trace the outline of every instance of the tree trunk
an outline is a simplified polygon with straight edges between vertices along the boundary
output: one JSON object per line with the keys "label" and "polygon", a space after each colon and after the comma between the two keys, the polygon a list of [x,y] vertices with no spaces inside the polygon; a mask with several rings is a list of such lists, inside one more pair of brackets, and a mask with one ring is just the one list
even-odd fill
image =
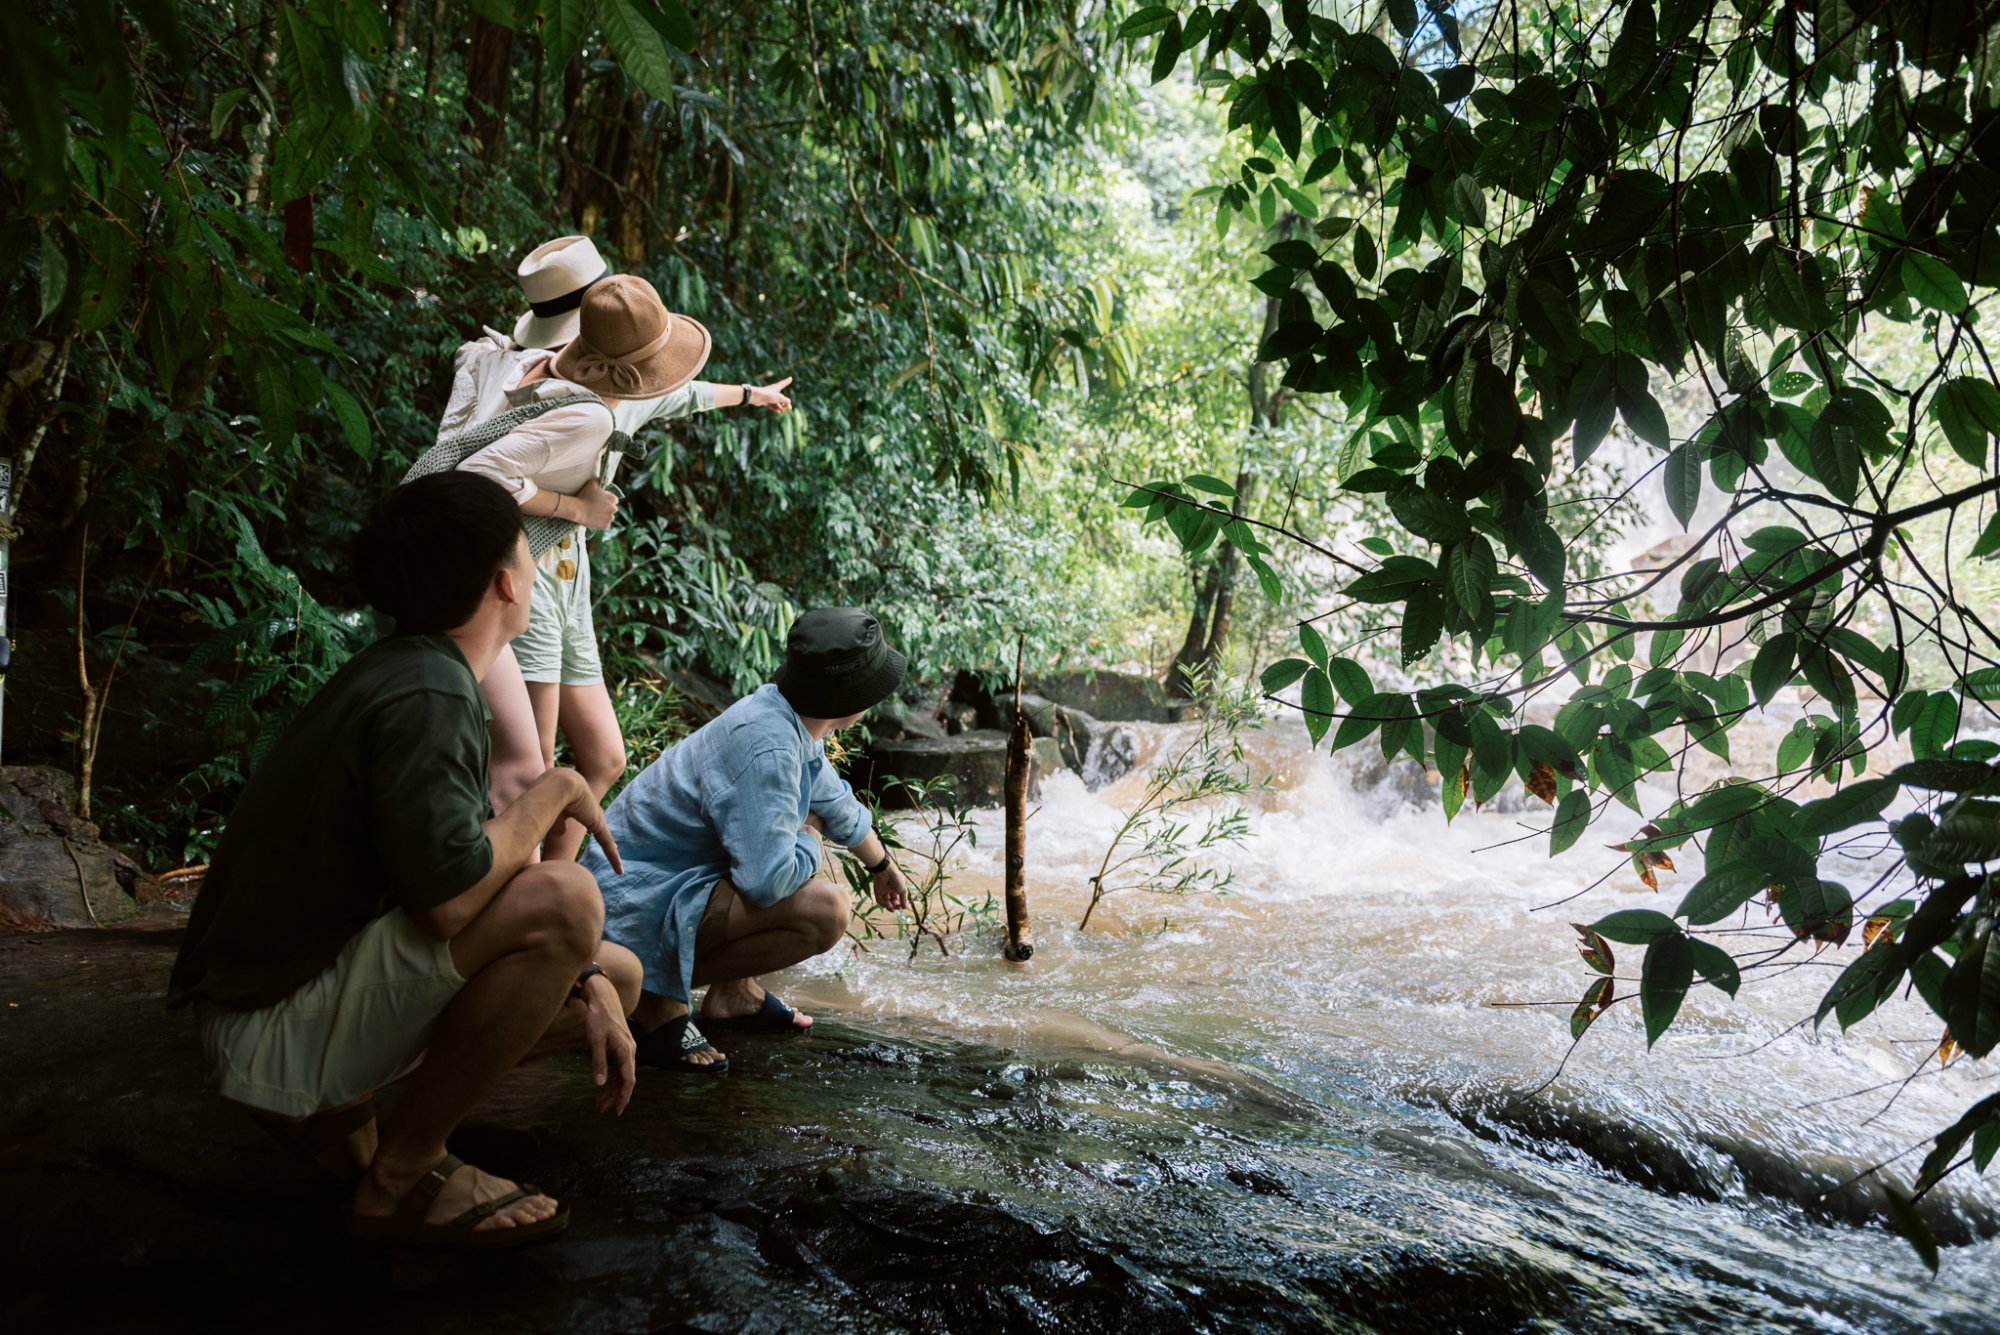
{"label": "tree trunk", "polygon": [[409,0],[390,0],[389,11],[390,35],[389,50],[386,54],[386,69],[383,88],[383,114],[385,118],[392,117],[398,101],[401,66],[400,54],[407,46],[407,24]]}
{"label": "tree trunk", "polygon": [[[266,102],[262,106],[248,149],[246,169],[245,203],[252,206],[266,203],[268,199],[270,154],[275,127],[275,118],[270,104]],[[267,11],[260,30],[257,53],[254,58],[254,68],[267,89],[274,83],[278,53],[275,26]]]}
{"label": "tree trunk", "polygon": [[491,165],[501,160],[505,134],[505,121],[513,79],[512,61],[514,34],[512,30],[475,14],[472,25],[464,108],[467,133],[475,140],[479,159]]}
{"label": "tree trunk", "polygon": [[[1200,664],[1213,671],[1225,657],[1232,620],[1235,586],[1240,558],[1234,545],[1222,542],[1208,567],[1194,575],[1195,599],[1183,645],[1176,656],[1168,686],[1171,692],[1185,697],[1188,693],[1187,674]],[[1270,384],[1268,364],[1254,361],[1248,369],[1249,426],[1252,434],[1277,426],[1282,402],[1281,393]],[[1240,466],[1234,484],[1233,513],[1244,514],[1254,497],[1255,477]],[[1260,343],[1276,329],[1279,313],[1278,300],[1267,297]]]}
{"label": "tree trunk", "polygon": [[448,18],[447,0],[433,0],[430,21],[426,33],[425,67],[423,89],[426,117],[434,103],[437,78],[437,61],[439,42]]}

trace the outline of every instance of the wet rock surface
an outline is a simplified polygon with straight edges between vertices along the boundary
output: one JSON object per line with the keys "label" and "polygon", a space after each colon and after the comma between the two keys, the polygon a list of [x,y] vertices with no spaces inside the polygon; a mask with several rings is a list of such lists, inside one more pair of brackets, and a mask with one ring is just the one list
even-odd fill
{"label": "wet rock surface", "polygon": [[[1014,1128],[1038,1145],[1050,1131],[1037,1090],[1094,1078],[1084,1067],[1022,1067],[992,1048],[942,1051],[833,1027],[809,1040],[744,1041],[730,1076],[702,1081],[647,1073],[630,1112],[616,1122],[593,1115],[581,1060],[557,1057],[515,1071],[452,1141],[454,1150],[495,1171],[527,1176],[572,1202],[576,1221],[564,1238],[520,1251],[485,1256],[355,1250],[334,1227],[341,1192],[206,1091],[191,1019],[164,1011],[162,993],[180,932],[157,928],[16,938],[0,944],[0,1252],[13,1276],[0,1295],[0,1324],[11,1330],[209,1329],[548,1330],[1192,1330],[1224,1325],[1313,1328],[1321,1323],[1240,1253],[1171,1268],[1079,1218],[1023,1211],[920,1169],[950,1151],[941,1129],[955,1122]],[[829,1124],[828,1113],[866,1096],[882,1107],[872,1135]],[[1105,1169],[1074,1152],[1045,1171],[1089,1185]],[[1248,1164],[1228,1191],[1283,1190],[1279,1177]]]}
{"label": "wet rock surface", "polygon": [[[859,784],[878,795],[890,809],[910,806],[907,790],[893,780],[901,780],[905,784],[919,784],[936,779],[949,779],[958,802],[994,807],[1004,801],[1008,733],[982,729],[943,738],[912,738],[874,743],[860,769]],[[1031,775],[1030,798],[1037,796],[1039,775]]]}
{"label": "wet rock surface", "polygon": [[1048,674],[1035,679],[1035,693],[1060,705],[1082,711],[1094,718],[1111,722],[1176,722],[1182,717],[1183,703],[1173,699],[1165,686],[1156,677],[1111,671],[1076,670]]}
{"label": "wet rock surface", "polygon": [[115,924],[134,917],[140,910],[131,890],[143,879],[135,863],[100,841],[97,825],[74,815],[77,803],[74,781],[61,771],[44,767],[0,767],[0,933]]}

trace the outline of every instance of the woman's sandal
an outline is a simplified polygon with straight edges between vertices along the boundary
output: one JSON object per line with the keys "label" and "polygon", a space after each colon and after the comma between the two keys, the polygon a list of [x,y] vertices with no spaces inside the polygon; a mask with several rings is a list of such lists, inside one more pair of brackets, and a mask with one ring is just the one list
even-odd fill
{"label": "woman's sandal", "polygon": [[812,1026],[800,1026],[795,1023],[795,1010],[767,990],[758,1011],[748,1016],[715,1018],[704,1017],[703,1022],[713,1031],[721,1033],[805,1034],[810,1032]]}
{"label": "woman's sandal", "polygon": [[369,1098],[347,1107],[298,1119],[289,1119],[256,1109],[247,1109],[253,1121],[275,1141],[294,1154],[312,1161],[331,1178],[351,1184],[359,1180],[365,1171],[365,1165],[354,1162],[347,1143],[349,1138],[375,1120],[375,1110]]}
{"label": "woman's sandal", "polygon": [[[728,1069],[728,1059],[715,1049],[697,1026],[691,1013],[684,1012],[667,1020],[652,1030],[640,1036],[636,1045],[636,1058],[639,1063],[654,1069],[687,1074],[720,1075]],[[698,1063],[690,1058],[704,1053],[715,1053],[716,1061]]]}
{"label": "woman's sandal", "polygon": [[537,1222],[479,1231],[478,1224],[521,1200],[543,1193],[527,1182],[494,1199],[473,1206],[445,1224],[426,1223],[424,1216],[450,1177],[466,1163],[449,1152],[404,1195],[394,1213],[387,1216],[361,1216],[348,1210],[345,1223],[350,1238],[367,1244],[428,1247],[507,1248],[523,1245],[564,1230],[570,1222],[569,1208],[562,1204],[555,1215]]}

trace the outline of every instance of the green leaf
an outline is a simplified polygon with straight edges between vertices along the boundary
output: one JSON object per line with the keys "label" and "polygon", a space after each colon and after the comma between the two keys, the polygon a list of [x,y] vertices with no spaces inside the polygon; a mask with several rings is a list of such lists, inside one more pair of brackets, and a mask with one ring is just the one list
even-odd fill
{"label": "green leaf", "polygon": [[1627,386],[1621,382],[1615,394],[1620,415],[1629,429],[1641,439],[1663,451],[1671,448],[1671,436],[1663,410],[1650,391],[1642,386]]}
{"label": "green leaf", "polygon": [[1987,442],[1992,435],[2000,435],[2000,388],[1985,380],[1970,376],[1948,379],[1933,397],[1930,407],[1931,416],[1937,421],[1954,451],[1975,468],[1987,468],[1993,461]]}
{"label": "green leaf", "polygon": [[1629,909],[1614,912],[1591,924],[1591,929],[1607,939],[1625,944],[1648,945],[1662,938],[1681,935],[1680,929],[1674,921],[1666,915],[1653,910]]}
{"label": "green leaf", "polygon": [[1944,262],[1921,252],[1910,250],[1903,253],[1902,276],[1905,289],[1922,306],[1945,313],[1956,313],[1964,310],[1967,304],[1967,296],[1963,282]]}
{"label": "green leaf", "polygon": [[1156,50],[1150,73],[1150,82],[1157,84],[1169,76],[1177,64],[1183,48],[1183,32],[1180,20],[1177,15],[1163,32]]}
{"label": "green leaf", "polygon": [[1861,451],[1857,434],[1836,408],[1830,405],[1813,424],[1807,438],[1807,450],[1813,477],[1838,499],[1851,504],[1858,497]]}
{"label": "green leaf", "polygon": [[1559,802],[1551,835],[1550,855],[1555,856],[1574,844],[1588,826],[1591,810],[1590,796],[1581,788],[1572,788]]}
{"label": "green leaf", "polygon": [[1449,549],[1446,560],[1447,579],[1454,598],[1476,628],[1483,629],[1491,625],[1494,614],[1491,586],[1496,574],[1495,558],[1491,546],[1483,536],[1474,534]]}
{"label": "green leaf", "polygon": [[1851,893],[1840,883],[1810,878],[1793,881],[1780,891],[1777,905],[1782,919],[1799,940],[1813,940],[1836,945],[1844,941],[1851,930],[1853,921],[1853,902]]}
{"label": "green leaf", "polygon": [[1149,5],[1138,10],[1126,18],[1119,27],[1118,36],[1127,40],[1148,36],[1163,31],[1178,18],[1173,8],[1163,5]]}
{"label": "green leaf", "polygon": [[360,404],[350,392],[339,385],[328,382],[324,387],[349,446],[363,460],[372,456],[372,441],[367,417]]}
{"label": "green leaf", "polygon": [[1413,591],[1405,605],[1400,637],[1401,665],[1407,669],[1429,654],[1442,634],[1444,619],[1443,599],[1433,585],[1421,585]]}
{"label": "green leaf", "polygon": [[1615,363],[1611,357],[1601,355],[1584,361],[1572,390],[1569,407],[1575,421],[1573,433],[1573,457],[1579,467],[1591,457],[1607,433],[1613,420],[1616,403]]}
{"label": "green leaf", "polygon": [[1932,693],[1917,712],[1908,733],[1913,756],[1920,760],[1941,757],[1956,734],[1961,710],[1957,699],[1946,691]]}
{"label": "green leaf", "polygon": [[1375,693],[1366,671],[1351,659],[1336,656],[1328,659],[1325,665],[1326,672],[1338,694],[1351,705],[1358,707],[1364,702],[1372,698]]}
{"label": "green leaf", "polygon": [[1920,1259],[1934,1275],[1939,1271],[1939,1255],[1937,1244],[1928,1226],[1918,1213],[1910,1196],[1894,1186],[1885,1184],[1883,1190],[1892,1228],[1909,1243]]}
{"label": "green leaf", "polygon": [[1274,663],[1265,668],[1260,677],[1260,686],[1264,692],[1274,694],[1293,684],[1313,669],[1313,664],[1304,659],[1288,658]]}
{"label": "green leaf", "polygon": [[1740,969],[1731,955],[1712,943],[1690,938],[1690,946],[1694,968],[1703,979],[1733,997],[1741,985]]}
{"label": "green leaf", "polygon": [[1769,884],[1772,878],[1767,869],[1753,861],[1739,859],[1729,861],[1703,876],[1686,894],[1676,911],[1694,926],[1707,926],[1724,920],[1739,910]]}
{"label": "green leaf", "polygon": [[1346,596],[1362,602],[1386,604],[1404,601],[1413,595],[1415,587],[1432,583],[1437,579],[1438,571],[1428,562],[1411,556],[1397,555],[1386,558],[1378,568],[1358,578],[1344,589]]}
{"label": "green leaf", "polygon": [[1687,442],[1675,448],[1669,455],[1664,465],[1664,482],[1669,508],[1685,531],[1688,527],[1698,505],[1702,484],[1702,460],[1693,442]]}
{"label": "green leaf", "polygon": [[1328,649],[1321,634],[1315,626],[1308,622],[1301,622],[1298,627],[1298,632],[1301,648],[1313,663],[1323,668],[1328,664]]}
{"label": "green leaf", "polygon": [[671,61],[665,44],[653,21],[640,7],[647,0],[599,0],[598,17],[606,38],[623,69],[640,88],[663,103],[672,105],[674,98]]}
{"label": "green leaf", "polygon": [[2000,512],[1996,512],[1968,552],[1968,557],[1975,559],[1988,557],[2000,552]]}
{"label": "green leaf", "polygon": [[220,139],[232,113],[252,92],[248,86],[229,90],[217,97],[210,111],[210,138]]}
{"label": "green leaf", "polygon": [[1894,779],[1878,778],[1848,784],[1831,796],[1806,803],[1792,818],[1791,831],[1797,837],[1818,838],[1878,818],[1901,789]]}
{"label": "green leaf", "polygon": [[1540,280],[1528,280],[1521,293],[1518,309],[1523,326],[1534,341],[1561,362],[1573,361],[1582,353],[1581,335],[1574,307],[1550,284]]}
{"label": "green leaf", "polygon": [[590,0],[544,0],[535,7],[545,61],[550,68],[561,68],[579,51],[588,32],[590,13]]}
{"label": "green leaf", "polygon": [[1692,984],[1694,972],[1694,959],[1691,940],[1676,929],[1672,934],[1660,937],[1648,947],[1642,968],[1640,995],[1649,1048],[1671,1026]]}
{"label": "green leaf", "polygon": [[1315,667],[1305,674],[1301,691],[1301,705],[1312,744],[1316,747],[1334,721],[1331,716],[1339,707],[1326,673]]}
{"label": "green leaf", "polygon": [[1972,761],[1948,759],[1930,759],[1907,763],[1890,772],[1887,777],[1903,785],[1930,791],[1955,792],[1969,792],[1983,787],[2000,775],[1993,767]]}
{"label": "green leaf", "polygon": [[1983,701],[2000,700],[2000,666],[1974,670],[1963,677],[1960,684],[1962,692],[1971,698]]}
{"label": "green leaf", "polygon": [[1234,499],[1235,489],[1231,484],[1213,476],[1200,473],[1186,475],[1184,482],[1188,487],[1223,497]]}
{"label": "green leaf", "polygon": [[1770,637],[1759,650],[1752,664],[1751,681],[1753,691],[1759,705],[1767,708],[1778,692],[1791,680],[1797,652],[1797,637],[1789,632],[1781,632]]}
{"label": "green leaf", "polygon": [[1354,265],[1356,270],[1364,279],[1372,280],[1375,274],[1377,259],[1376,247],[1369,230],[1364,226],[1357,226],[1354,231],[1353,247]]}

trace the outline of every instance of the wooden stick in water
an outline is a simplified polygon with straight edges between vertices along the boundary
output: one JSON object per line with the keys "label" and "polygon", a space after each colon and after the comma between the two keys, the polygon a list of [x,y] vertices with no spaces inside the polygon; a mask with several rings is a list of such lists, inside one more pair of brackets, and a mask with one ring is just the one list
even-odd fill
{"label": "wooden stick in water", "polygon": [[1027,797],[1033,757],[1031,730],[1021,705],[1021,676],[1025,639],[1024,633],[1017,644],[1016,683],[1013,720],[1008,744],[1004,794],[1006,811],[1005,903],[1007,922],[1006,959],[1019,961],[1031,958],[1033,950],[1025,887]]}

